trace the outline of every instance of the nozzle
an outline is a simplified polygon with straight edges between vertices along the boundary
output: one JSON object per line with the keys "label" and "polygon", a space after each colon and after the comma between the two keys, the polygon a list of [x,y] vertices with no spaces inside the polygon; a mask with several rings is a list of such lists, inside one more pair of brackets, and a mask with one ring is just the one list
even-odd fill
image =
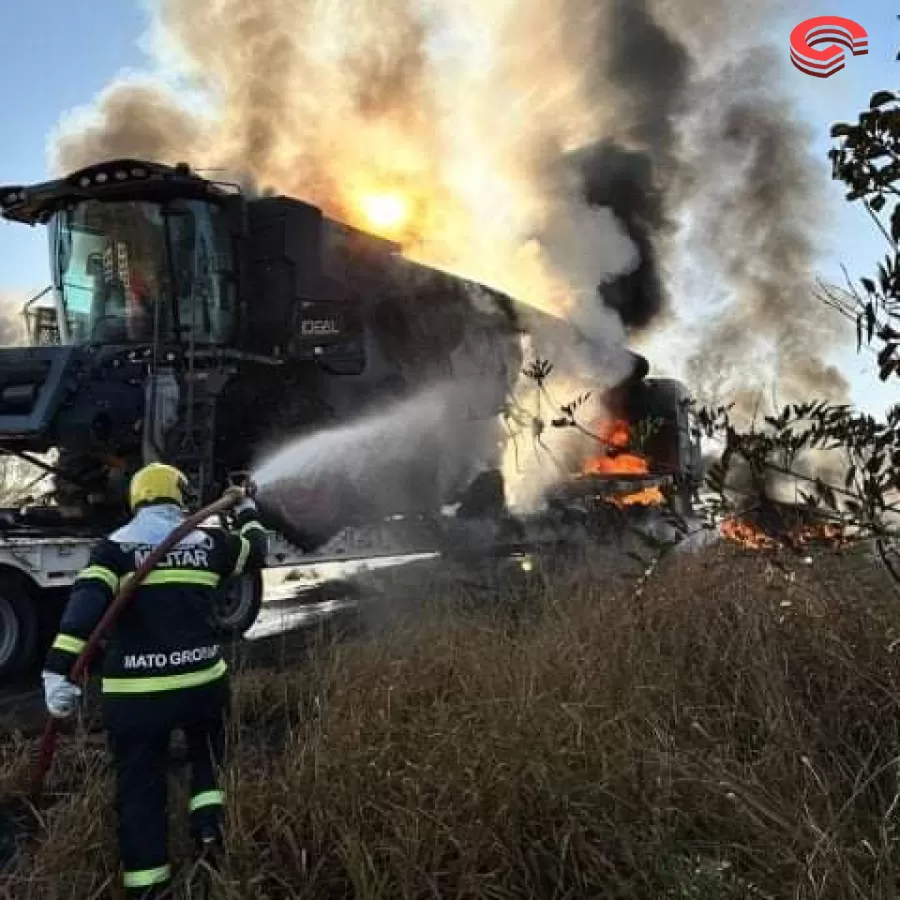
{"label": "nozzle", "polygon": [[222,497],[230,499],[232,505],[235,505],[240,502],[245,498],[246,494],[243,488],[237,485],[232,485],[224,490]]}
{"label": "nozzle", "polygon": [[251,477],[251,473],[243,471],[231,472],[228,477],[231,485],[240,488],[245,496],[252,499],[256,495],[258,488],[256,484]]}

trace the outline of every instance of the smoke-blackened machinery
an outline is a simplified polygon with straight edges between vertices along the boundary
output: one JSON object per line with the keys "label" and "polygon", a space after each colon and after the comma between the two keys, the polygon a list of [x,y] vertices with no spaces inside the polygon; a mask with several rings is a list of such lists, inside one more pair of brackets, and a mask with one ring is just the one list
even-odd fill
{"label": "smoke-blackened machinery", "polygon": [[[57,448],[56,498],[61,508],[99,529],[121,518],[128,475],[146,460],[162,458],[189,472],[206,502],[223,490],[230,472],[248,469],[261,453],[289,435],[347,418],[388,397],[400,397],[461,368],[495,390],[481,417],[497,416],[521,367],[522,308],[504,294],[402,257],[396,245],[324,217],[318,208],[285,196],[249,198],[232,186],[203,179],[183,165],[172,168],[138,160],[112,160],[47,183],[0,188],[0,204],[4,218],[49,227],[53,302],[33,303],[26,312],[32,346],[0,352],[0,449],[37,454]],[[398,493],[398,504],[433,508],[448,498],[429,495],[428,487],[442,483],[428,469],[436,460],[423,453],[419,470],[408,473],[417,489]],[[318,510],[319,533],[294,535],[310,547],[342,523]],[[666,467],[679,467],[678,436],[669,435],[669,449],[655,455]],[[643,382],[647,363],[638,357],[626,386]],[[623,409],[647,388],[615,390]],[[529,308],[529,328],[541,317]],[[670,429],[674,404],[666,397]]]}
{"label": "smoke-blackened machinery", "polygon": [[[18,511],[4,520],[4,530],[97,534],[123,519],[129,474],[149,459],[162,459],[188,471],[199,491],[198,503],[217,496],[234,473],[247,470],[286,437],[339,422],[445,377],[479,380],[480,409],[460,411],[466,419],[496,420],[523,366],[521,334],[550,318],[524,308],[502,293],[405,258],[395,244],[333,220],[308,203],[282,196],[247,196],[239,187],[202,178],[184,165],[168,167],[139,159],[106,161],[42,184],[0,187],[0,211],[5,219],[48,228],[52,287],[25,307],[29,346],[0,349],[0,451],[31,458],[54,450],[52,502]],[[681,477],[691,452],[680,406],[683,397],[647,380],[647,362],[635,354],[631,374],[609,394],[624,416],[654,415],[664,426],[652,459]],[[315,501],[315,517],[293,516],[290,493],[264,511],[271,525],[304,550],[313,550],[366,509],[359,497],[332,488],[329,494],[295,497],[294,512]],[[467,483],[435,477],[441,453],[422,453],[395,494],[394,514],[435,512],[451,498],[470,508]],[[496,443],[481,441],[469,477],[500,469]]]}

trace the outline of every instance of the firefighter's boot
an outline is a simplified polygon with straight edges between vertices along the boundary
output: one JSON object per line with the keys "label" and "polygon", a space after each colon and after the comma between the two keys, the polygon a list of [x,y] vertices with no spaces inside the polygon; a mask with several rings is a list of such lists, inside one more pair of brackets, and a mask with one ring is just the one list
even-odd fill
{"label": "firefighter's boot", "polygon": [[127,893],[128,900],[174,900],[176,895],[173,892],[173,887],[171,883],[149,886],[139,891],[131,890]]}
{"label": "firefighter's boot", "polygon": [[223,851],[223,837],[220,827],[208,823],[197,830],[194,837],[196,859],[205,860],[211,868],[218,869],[220,864]]}
{"label": "firefighter's boot", "polygon": [[223,851],[223,842],[221,832],[215,825],[205,825],[194,832],[194,863],[190,877],[191,889],[198,891],[194,896],[201,898],[207,898],[211,897],[217,874],[221,867]]}

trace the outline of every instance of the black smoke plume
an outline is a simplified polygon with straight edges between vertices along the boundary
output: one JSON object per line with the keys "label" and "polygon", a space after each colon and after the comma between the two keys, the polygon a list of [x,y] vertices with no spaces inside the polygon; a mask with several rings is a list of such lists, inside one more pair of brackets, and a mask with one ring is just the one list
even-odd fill
{"label": "black smoke plume", "polygon": [[[840,400],[847,386],[824,359],[840,337],[812,293],[821,182],[828,177],[778,80],[787,63],[767,49],[762,36],[778,3],[736,4],[725,0],[519,0],[502,11],[480,0],[444,0],[424,6],[413,0],[338,0],[325,4],[265,0],[249,5],[232,0],[199,6],[188,0],[160,0],[155,7],[156,40],[179,65],[178,78],[208,98],[209,118],[187,111],[174,92],[131,81],[113,85],[99,98],[92,118],[72,121],[55,142],[54,164],[64,169],[121,153],[142,154],[170,162],[183,159],[319,203],[331,214],[358,220],[353,197],[373,185],[404,191],[412,202],[420,258],[500,287],[529,303],[573,317],[606,343],[656,334],[693,299],[672,293],[672,273],[690,268],[714,288],[715,309],[691,311],[691,359],[659,359],[662,367],[702,385],[721,379],[733,392],[777,378],[786,400],[814,389]],[[432,52],[438,45],[452,47],[441,61]]]}

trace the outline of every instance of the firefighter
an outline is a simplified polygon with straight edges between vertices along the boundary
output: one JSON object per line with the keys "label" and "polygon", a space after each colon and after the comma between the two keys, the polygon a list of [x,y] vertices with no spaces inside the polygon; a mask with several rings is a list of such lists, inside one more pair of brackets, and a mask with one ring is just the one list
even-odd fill
{"label": "firefighter", "polygon": [[[257,517],[253,492],[247,489],[235,509],[236,531],[207,527],[198,528],[173,548],[137,589],[110,632],[104,654],[101,687],[103,720],[115,769],[119,850],[126,894],[142,900],[165,896],[173,878],[167,852],[167,764],[170,733],[177,728],[183,732],[191,765],[190,829],[198,854],[215,862],[222,840],[221,816],[225,797],[217,774],[223,761],[230,681],[211,618],[217,590],[224,579],[262,568],[266,552],[266,534]],[[52,716],[64,718],[75,712],[82,689],[66,680],[68,673],[121,584],[184,518],[188,483],[183,473],[172,467],[154,462],[137,472],[130,483],[131,520],[94,547],[87,565],[77,576],[42,673],[47,708]]]}

